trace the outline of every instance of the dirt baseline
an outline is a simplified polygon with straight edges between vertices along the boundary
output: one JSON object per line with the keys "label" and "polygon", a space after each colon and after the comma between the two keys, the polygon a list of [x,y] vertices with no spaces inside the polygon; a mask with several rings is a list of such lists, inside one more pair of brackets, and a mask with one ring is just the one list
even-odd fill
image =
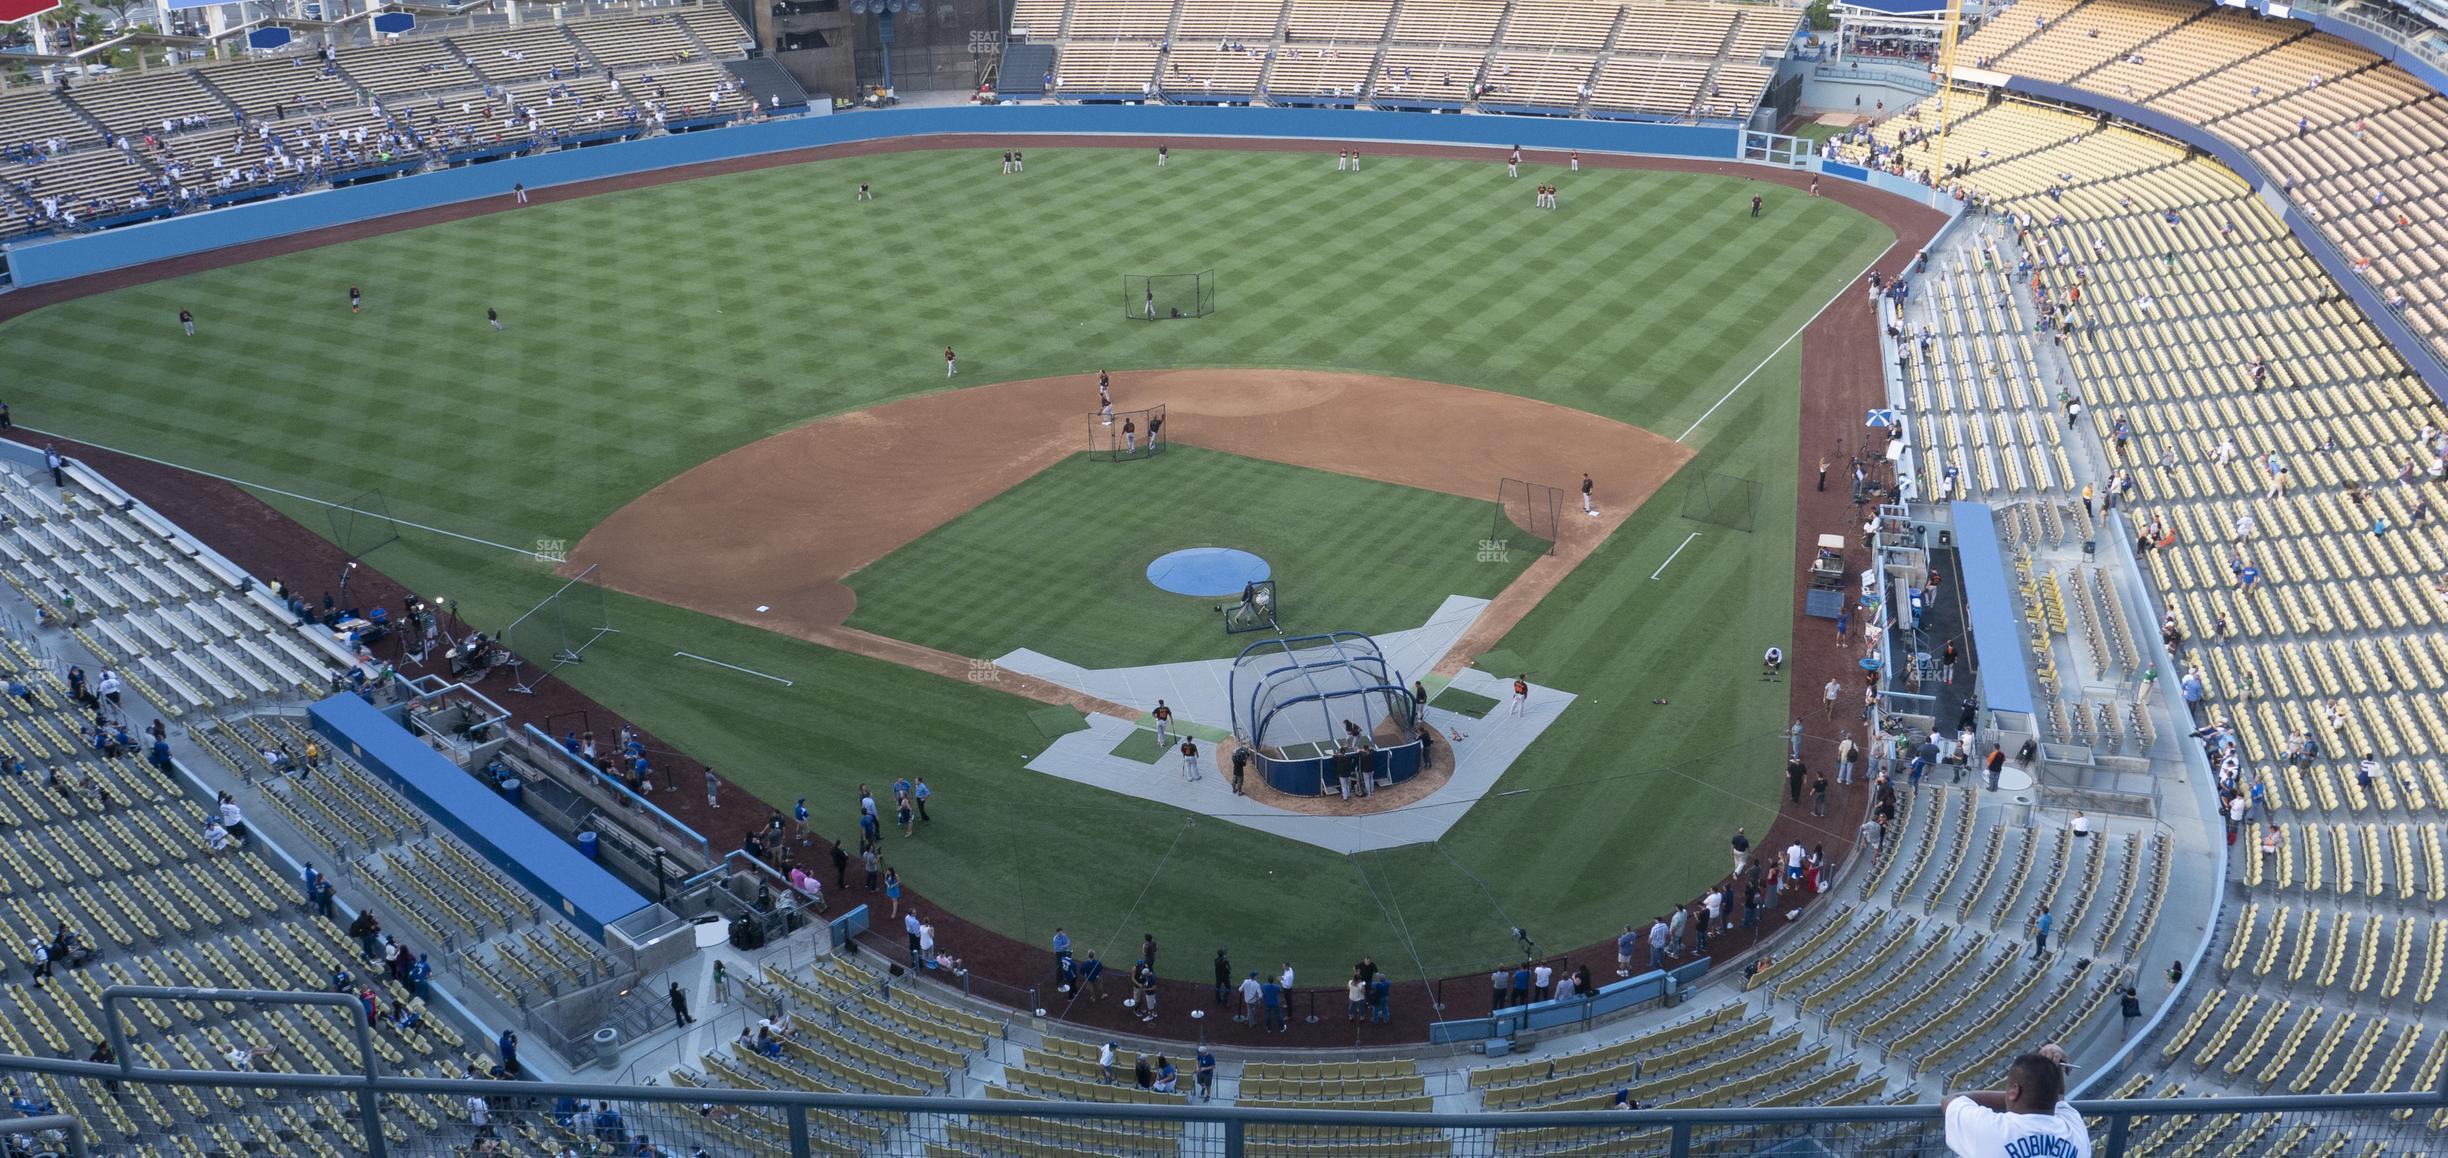
{"label": "dirt baseline", "polygon": [[[930,393],[806,424],[726,453],[658,486],[599,523],[571,550],[564,574],[600,564],[606,584],[621,591],[943,674],[965,675],[969,660],[843,627],[857,600],[842,579],[1086,447],[1082,424],[1096,408],[1096,378],[1082,374]],[[1116,411],[1165,404],[1167,437],[1182,444],[1301,466],[1324,464],[1358,477],[1493,501],[1497,479],[1510,476],[1570,489],[1584,470],[1594,475],[1602,518],[1563,518],[1556,554],[1539,560],[1503,592],[1459,646],[1499,636],[1689,459],[1692,450],[1638,427],[1529,398],[1438,383],[1333,372],[1272,370],[1173,370],[1116,373],[1113,390]],[[1437,448],[1435,453],[1387,455],[1355,463],[1346,440],[1355,428],[1388,445]],[[1033,687],[1030,694],[1095,710],[1113,709]]]}

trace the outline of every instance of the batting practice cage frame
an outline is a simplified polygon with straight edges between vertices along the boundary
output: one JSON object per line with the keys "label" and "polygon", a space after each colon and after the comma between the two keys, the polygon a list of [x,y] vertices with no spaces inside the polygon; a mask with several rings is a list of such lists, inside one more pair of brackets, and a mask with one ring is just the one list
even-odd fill
{"label": "batting practice cage frame", "polygon": [[399,539],[398,525],[388,513],[387,504],[381,491],[374,488],[331,507],[329,514],[333,541],[350,559],[358,558]]}
{"label": "batting practice cage frame", "polygon": [[1110,425],[1101,411],[1088,414],[1088,452],[1095,461],[1113,462],[1148,458],[1162,453],[1170,441],[1170,432],[1165,427],[1166,407],[1161,404],[1148,408],[1113,412]]}
{"label": "batting practice cage frame", "polygon": [[1278,603],[1274,579],[1266,579],[1247,583],[1246,597],[1219,606],[1225,631],[1229,634],[1271,630],[1278,630]]}
{"label": "batting practice cage frame", "polygon": [[1209,316],[1215,309],[1215,272],[1212,268],[1195,273],[1124,275],[1122,302],[1124,318],[1134,320],[1154,320],[1196,318]]}
{"label": "batting practice cage frame", "polygon": [[564,665],[583,662],[585,650],[602,637],[617,630],[609,625],[607,603],[598,565],[592,565],[505,627],[501,634],[502,645],[523,662],[513,680],[513,691],[532,695],[540,680]]}
{"label": "batting practice cage frame", "polygon": [[[1347,780],[1364,792],[1413,778],[1421,769],[1423,748],[1418,735],[1420,706],[1373,638],[1359,632],[1336,632],[1254,641],[1235,657],[1228,684],[1234,735],[1250,748],[1263,778],[1272,788],[1290,795],[1313,796],[1346,790]],[[1355,743],[1346,724],[1357,726],[1359,738]]]}
{"label": "batting practice cage frame", "polygon": [[1488,541],[1480,545],[1481,553],[1494,552],[1499,556],[1516,548],[1535,554],[1555,553],[1565,492],[1558,488],[1507,478],[1500,479],[1493,524]]}
{"label": "batting practice cage frame", "polygon": [[1753,530],[1761,488],[1760,482],[1743,477],[1700,470],[1686,470],[1681,514],[1685,518],[1748,533]]}

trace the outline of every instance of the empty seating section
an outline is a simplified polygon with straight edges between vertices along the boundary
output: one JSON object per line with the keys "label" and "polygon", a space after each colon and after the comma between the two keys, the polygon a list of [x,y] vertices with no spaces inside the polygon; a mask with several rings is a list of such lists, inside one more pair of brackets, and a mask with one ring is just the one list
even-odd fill
{"label": "empty seating section", "polygon": [[181,72],[88,80],[67,90],[67,97],[98,122],[118,135],[166,134],[190,120],[227,121],[234,116],[231,108],[197,81],[195,72]]}
{"label": "empty seating section", "polygon": [[1503,6],[1475,0],[1403,0],[1395,14],[1391,37],[1395,42],[1486,46],[1492,42],[1504,12]]}
{"label": "empty seating section", "polygon": [[1341,46],[1318,44],[1284,44],[1266,73],[1265,89],[1268,95],[1293,98],[1316,97],[1358,100],[1368,79],[1376,50],[1373,46]]}
{"label": "empty seating section", "polygon": [[1461,104],[1469,99],[1485,53],[1479,49],[1432,48],[1396,45],[1385,50],[1383,65],[1371,91],[1379,102],[1402,103],[1416,101]]}
{"label": "empty seating section", "polygon": [[470,87],[479,83],[460,56],[439,40],[410,40],[393,44],[341,50],[339,64],[343,74],[377,100],[390,100],[417,94],[449,91]]}
{"label": "empty seating section", "polygon": [[554,72],[566,75],[584,70],[577,43],[561,24],[507,26],[450,35],[450,43],[479,75],[496,85],[547,77]]}
{"label": "empty seating section", "polygon": [[1772,64],[1782,57],[1801,28],[1802,14],[1792,9],[1770,6],[1744,6],[1737,11],[1738,21],[1732,39],[1728,60],[1755,62],[1765,60]]}
{"label": "empty seating section", "polygon": [[1290,41],[1376,44],[1386,35],[1393,8],[1393,0],[1356,0],[1346,3],[1335,0],[1289,0],[1285,23],[1285,38]]}
{"label": "empty seating section", "polygon": [[1058,43],[1057,92],[1075,100],[1130,100],[1156,93],[1180,101],[1264,99],[1285,103],[1370,103],[1391,107],[1455,107],[1650,118],[1740,118],[1757,105],[1802,20],[1798,9],[1715,3],[1613,5],[1596,0],[1515,0],[1497,5],[1464,0],[1358,0],[1030,0],[1015,7],[1011,26],[1034,41]]}
{"label": "empty seating section", "polygon": [[594,60],[607,68],[625,71],[628,66],[662,64],[702,59],[707,55],[678,20],[666,14],[619,19],[590,21],[569,25],[571,32]]}
{"label": "empty seating section", "polygon": [[1987,22],[1959,45],[1959,59],[1977,61],[1981,67],[1989,67],[2003,52],[2041,32],[2050,24],[2059,20],[2085,0],[2020,0]]}
{"label": "empty seating section", "polygon": [[1703,101],[1711,67],[1707,61],[1672,59],[1632,59],[1617,54],[1606,61],[1593,88],[1591,111],[1668,116],[1689,116]]}
{"label": "empty seating section", "polygon": [[73,481],[65,490],[36,484],[22,475],[0,474],[0,508],[13,522],[0,532],[0,556],[15,565],[1,573],[18,591],[57,618],[76,608],[75,638],[130,685],[172,714],[328,689],[334,663],[301,638],[273,608],[232,592],[234,580],[218,574],[179,543],[154,532]]}
{"label": "empty seating section", "polygon": [[249,118],[276,119],[286,111],[333,108],[358,103],[361,94],[336,71],[309,57],[295,56],[276,59],[215,66],[199,70],[197,75]]}
{"label": "empty seating section", "polygon": [[1264,42],[1273,40],[1285,14],[1286,0],[1183,0],[1173,33],[1177,39],[1200,41]]}
{"label": "empty seating section", "polygon": [[100,142],[100,132],[49,89],[37,87],[0,94],[0,162],[16,160],[3,154],[20,146],[48,146],[54,139],[65,149]]}
{"label": "empty seating section", "polygon": [[2448,100],[2369,51],[2297,23],[2259,19],[2242,11],[2170,0],[2095,0],[2036,26],[2023,14],[2034,6],[2027,0],[1968,40],[1966,45],[1999,70],[2056,81],[2159,109],[2243,148],[2400,313],[2437,358],[2448,358],[2448,292],[2436,254],[2448,248],[2448,183],[2440,175],[2448,147]]}
{"label": "empty seating section", "polygon": [[[2234,10],[2218,9],[2195,21],[2174,28],[2139,52],[2115,56],[2085,86],[2151,105],[2158,96],[2179,85],[2221,70],[2306,33],[2300,25],[2256,19]],[[2221,112],[2235,107],[2230,103]]]}
{"label": "empty seating section", "polygon": [[754,37],[726,6],[701,4],[677,11],[675,18],[686,27],[703,49],[718,59],[734,58],[752,52],[755,47]]}
{"label": "empty seating section", "polygon": [[1162,49],[1156,43],[1132,41],[1072,41],[1059,53],[1056,74],[1058,92],[1068,96],[1140,98],[1154,82]]}
{"label": "empty seating section", "polygon": [[1060,38],[1067,0],[1012,0],[1010,30],[1012,34],[1036,42],[1049,42]]}
{"label": "empty seating section", "polygon": [[1267,61],[1261,50],[1235,47],[1225,41],[1204,44],[1176,43],[1165,57],[1165,75],[1161,87],[1168,93],[1191,97],[1213,94],[1221,96],[1250,96],[1258,92]]}
{"label": "empty seating section", "polygon": [[1590,54],[1562,52],[1530,54],[1500,53],[1488,75],[1484,104],[1503,105],[1577,107],[1590,83],[1597,58]]}
{"label": "empty seating section", "polygon": [[1593,53],[1603,48],[1616,20],[1615,9],[1583,0],[1515,0],[1505,31],[1505,45],[1515,49],[1554,48]]}
{"label": "empty seating section", "polygon": [[[2207,6],[2186,0],[2121,0],[2108,4],[2094,3],[2083,5],[2050,30],[1993,59],[1990,68],[2062,83],[2088,72],[2114,58],[2127,55],[2152,38],[2210,10]],[[2002,19],[2010,23],[2015,18],[2010,14]]]}

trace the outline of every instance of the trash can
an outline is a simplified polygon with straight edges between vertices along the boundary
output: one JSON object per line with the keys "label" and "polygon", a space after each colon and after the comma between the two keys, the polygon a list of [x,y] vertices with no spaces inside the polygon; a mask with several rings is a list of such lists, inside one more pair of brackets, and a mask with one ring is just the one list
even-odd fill
{"label": "trash can", "polygon": [[2028,828],[2032,826],[2034,821],[2034,807],[2031,796],[2021,795],[2013,798],[2008,810],[2008,822],[2010,826]]}
{"label": "trash can", "polygon": [[616,1027],[606,1026],[598,1029],[590,1036],[599,1062],[608,1067],[617,1065],[622,1046],[622,1034]]}
{"label": "trash can", "polygon": [[600,856],[600,844],[598,832],[590,831],[582,831],[576,836],[577,848],[588,860],[598,860]]}
{"label": "trash can", "polygon": [[523,784],[518,778],[505,778],[500,783],[500,790],[508,801],[515,805],[521,803],[523,798]]}

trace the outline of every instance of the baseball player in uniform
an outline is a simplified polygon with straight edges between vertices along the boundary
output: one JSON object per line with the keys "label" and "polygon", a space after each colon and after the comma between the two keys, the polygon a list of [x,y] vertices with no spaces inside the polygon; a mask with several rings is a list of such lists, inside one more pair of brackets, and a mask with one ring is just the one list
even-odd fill
{"label": "baseball player in uniform", "polygon": [[1569,170],[1573,172],[1580,172],[1580,159],[1577,149],[1571,152],[1569,159]]}
{"label": "baseball player in uniform", "polygon": [[488,307],[487,312],[488,323],[493,330],[501,332],[504,328],[494,308]]}
{"label": "baseball player in uniform", "polygon": [[1110,380],[1108,371],[1100,370],[1098,390],[1100,399],[1100,412],[1103,425],[1110,427],[1112,423],[1112,406],[1110,396]]}
{"label": "baseball player in uniform", "polygon": [[956,357],[953,347],[948,346],[943,350],[947,369],[947,378],[957,375]]}
{"label": "baseball player in uniform", "polygon": [[1144,313],[1146,318],[1153,319],[1157,316],[1155,303],[1153,297],[1151,282],[1145,292]]}
{"label": "baseball player in uniform", "polygon": [[1338,150],[1338,156],[1337,171],[1347,171],[1349,166],[1349,149]]}
{"label": "baseball player in uniform", "polygon": [[1508,176],[1512,178],[1518,178],[1518,167],[1521,162],[1522,155],[1518,145],[1509,153],[1507,162]]}
{"label": "baseball player in uniform", "polygon": [[1595,517],[1600,513],[1594,504],[1594,483],[1589,475],[1585,472],[1581,483],[1580,492],[1586,515]]}
{"label": "baseball player in uniform", "polygon": [[349,302],[352,315],[361,312],[362,296],[359,287],[353,284],[349,289]]}
{"label": "baseball player in uniform", "polygon": [[1199,750],[1193,738],[1184,737],[1179,749],[1182,756],[1185,779],[1194,783],[1201,778],[1198,762]]}
{"label": "baseball player in uniform", "polygon": [[859,185],[856,200],[861,201],[870,201],[874,200],[870,184],[862,181]]}
{"label": "baseball player in uniform", "polygon": [[1126,418],[1123,425],[1123,431],[1126,442],[1126,453],[1135,453],[1137,448],[1136,439],[1136,428],[1134,420]]}
{"label": "baseball player in uniform", "polygon": [[1157,167],[1165,167],[1169,155],[1169,151],[1168,146],[1160,144],[1157,154]]}
{"label": "baseball player in uniform", "polygon": [[196,333],[194,318],[190,311],[182,309],[177,316],[185,336],[192,336]]}
{"label": "baseball player in uniform", "polygon": [[1013,163],[1013,153],[1007,149],[1002,156],[1002,173],[1007,176],[1014,172]]}
{"label": "baseball player in uniform", "polygon": [[1510,702],[1510,711],[1513,716],[1520,717],[1524,715],[1530,686],[1526,683],[1526,673],[1518,676],[1512,685],[1512,694]]}
{"label": "baseball player in uniform", "polygon": [[1174,715],[1164,700],[1160,699],[1152,714],[1156,724],[1157,741],[1161,747],[1170,746],[1170,725]]}

